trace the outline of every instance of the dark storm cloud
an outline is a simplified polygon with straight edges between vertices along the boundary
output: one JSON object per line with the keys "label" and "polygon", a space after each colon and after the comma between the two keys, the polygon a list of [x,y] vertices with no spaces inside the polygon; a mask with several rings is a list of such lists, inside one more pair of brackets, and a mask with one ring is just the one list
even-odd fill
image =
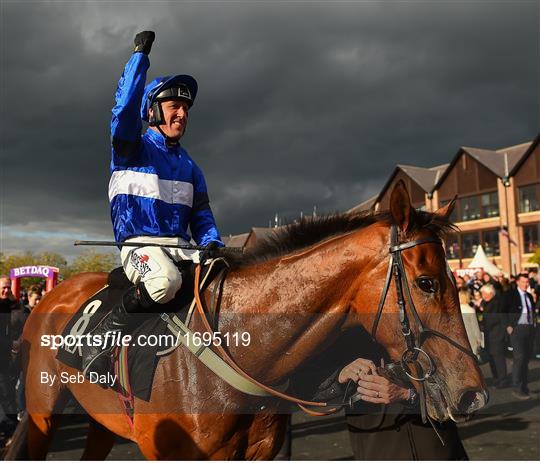
{"label": "dark storm cloud", "polygon": [[186,72],[195,75],[201,87],[184,143],[205,172],[216,216],[223,234],[243,232],[251,226],[266,226],[275,213],[289,217],[310,212],[316,203],[319,211],[344,210],[376,194],[397,162],[427,166],[448,162],[461,145],[496,148],[532,139],[540,126],[538,85],[539,73],[539,8],[537,2],[441,2],[283,3],[67,3],[2,3],[2,127],[3,249],[11,251],[23,244],[15,238],[17,229],[25,233],[27,247],[35,233],[35,246],[46,247],[48,240],[40,238],[40,232],[110,237],[107,195],[109,148],[108,124],[115,85],[129,54],[134,33],[145,28],[157,31],[157,39],[152,50],[150,76]]}

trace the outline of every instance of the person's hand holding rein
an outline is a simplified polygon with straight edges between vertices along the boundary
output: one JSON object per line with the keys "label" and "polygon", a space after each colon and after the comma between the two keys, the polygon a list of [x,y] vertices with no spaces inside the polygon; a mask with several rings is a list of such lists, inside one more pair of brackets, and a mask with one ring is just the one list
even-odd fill
{"label": "person's hand holding rein", "polygon": [[354,381],[358,385],[357,389],[360,394],[363,401],[378,404],[390,404],[396,402],[409,400],[411,394],[410,390],[393,383],[386,378],[377,374],[376,367],[372,361],[365,359],[359,358],[343,368],[339,375],[338,380],[341,384],[349,380]]}

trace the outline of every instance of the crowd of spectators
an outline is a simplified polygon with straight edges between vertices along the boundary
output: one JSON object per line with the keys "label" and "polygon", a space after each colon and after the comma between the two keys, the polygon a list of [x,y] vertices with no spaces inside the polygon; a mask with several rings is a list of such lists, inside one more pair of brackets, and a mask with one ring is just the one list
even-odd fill
{"label": "crowd of spectators", "polygon": [[[540,277],[535,269],[509,278],[489,274],[479,270],[473,276],[465,275],[456,278],[463,317],[471,346],[482,361],[489,362],[495,388],[513,387],[513,396],[521,400],[536,398],[536,394],[530,391],[528,385],[528,364],[533,357],[540,358],[540,331],[539,327],[540,301]],[[511,373],[507,372],[506,359],[511,354],[513,360]]]}
{"label": "crowd of spectators", "polygon": [[17,300],[11,290],[11,279],[7,276],[0,276],[0,405],[0,441],[7,439],[13,432],[25,409],[24,392],[24,380],[22,372],[20,354],[22,332],[28,316],[41,299],[45,291],[38,285],[32,286],[22,291],[21,298]]}

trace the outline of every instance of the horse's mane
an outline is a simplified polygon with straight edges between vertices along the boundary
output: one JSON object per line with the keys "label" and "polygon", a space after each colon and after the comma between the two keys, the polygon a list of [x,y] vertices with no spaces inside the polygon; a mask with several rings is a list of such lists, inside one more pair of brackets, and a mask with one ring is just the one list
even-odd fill
{"label": "horse's mane", "polygon": [[[355,213],[337,213],[313,217],[306,217],[279,228],[272,230],[271,234],[252,248],[246,249],[242,254],[224,249],[220,254],[227,259],[231,269],[235,269],[257,263],[262,262],[306,248],[331,237],[337,236],[366,227],[377,222],[392,224],[392,217],[389,211],[379,212],[368,211]],[[406,235],[413,235],[421,230],[428,230],[438,237],[442,238],[447,234],[455,231],[456,227],[449,219],[438,214],[429,212],[416,210],[409,230]]]}

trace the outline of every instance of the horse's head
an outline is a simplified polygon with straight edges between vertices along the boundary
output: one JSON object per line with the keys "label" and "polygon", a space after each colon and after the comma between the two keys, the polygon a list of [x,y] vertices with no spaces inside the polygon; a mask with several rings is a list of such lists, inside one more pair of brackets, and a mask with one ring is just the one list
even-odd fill
{"label": "horse's head", "polygon": [[[449,418],[458,421],[487,404],[487,395],[484,380],[470,348],[461,313],[455,281],[447,263],[440,234],[452,226],[448,219],[453,207],[453,202],[433,214],[415,211],[403,182],[399,182],[391,193],[390,208],[391,223],[376,228],[379,239],[384,249],[370,279],[371,288],[377,288],[367,300],[371,313],[364,325],[386,349],[394,362],[401,362],[408,374],[423,381],[411,381],[418,389],[425,385],[427,412],[433,418],[441,422]],[[365,286],[359,291],[354,304],[357,308],[366,307]],[[379,298],[379,310],[372,304]],[[381,295],[386,292],[386,298],[381,302]],[[392,265],[392,272],[388,273],[388,265]]]}

